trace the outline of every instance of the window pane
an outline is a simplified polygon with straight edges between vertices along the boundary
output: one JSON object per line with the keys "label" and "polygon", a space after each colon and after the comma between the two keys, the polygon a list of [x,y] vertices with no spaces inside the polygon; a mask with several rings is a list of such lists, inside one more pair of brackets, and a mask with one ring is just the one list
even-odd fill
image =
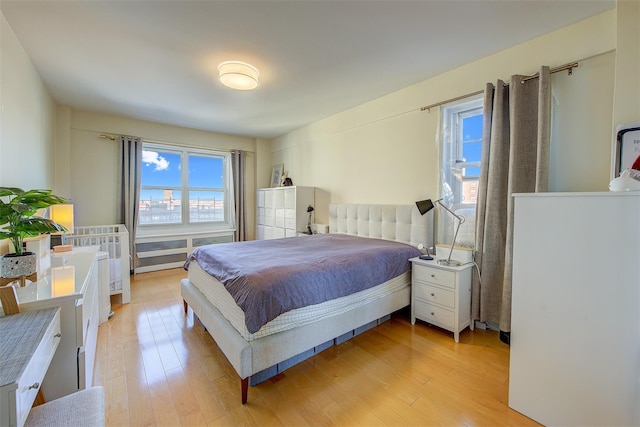
{"label": "window pane", "polygon": [[215,157],[195,155],[189,155],[188,159],[189,163],[189,187],[194,188],[223,188],[223,159],[219,157]]}
{"label": "window pane", "polygon": [[481,158],[482,145],[482,141],[481,140],[477,141],[464,143],[462,147],[463,151],[462,155],[466,162],[480,162]]}
{"label": "window pane", "polygon": [[180,187],[180,159],[181,157],[179,153],[150,150],[145,149],[142,153],[142,173],[141,178],[143,186],[176,187]]}
{"label": "window pane", "polygon": [[141,189],[139,220],[139,224],[158,224],[181,223],[182,219],[181,214],[181,191],[177,190],[157,190]]}
{"label": "window pane", "polygon": [[223,221],[224,221],[224,192],[200,191],[189,191],[189,210],[190,222]]}
{"label": "window pane", "polygon": [[463,142],[472,140],[481,139],[482,135],[483,114],[467,117],[462,120],[463,138]]}

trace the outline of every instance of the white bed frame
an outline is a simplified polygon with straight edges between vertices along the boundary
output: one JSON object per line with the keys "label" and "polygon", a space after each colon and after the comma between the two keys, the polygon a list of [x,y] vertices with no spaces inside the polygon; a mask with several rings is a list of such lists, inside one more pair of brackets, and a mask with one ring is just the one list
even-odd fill
{"label": "white bed frame", "polygon": [[[345,313],[296,328],[250,341],[246,341],[222,315],[188,279],[183,279],[181,285],[185,314],[189,306],[213,338],[241,378],[241,392],[243,404],[247,402],[249,378],[253,375],[283,363],[291,366],[328,347],[339,337],[352,336],[359,330],[377,324],[379,319],[387,317],[392,313],[410,304],[410,286],[404,287],[385,297]],[[330,232],[380,238],[407,243],[417,246],[421,244],[430,247],[433,243],[433,232],[432,215],[421,216],[415,205],[330,205]]]}

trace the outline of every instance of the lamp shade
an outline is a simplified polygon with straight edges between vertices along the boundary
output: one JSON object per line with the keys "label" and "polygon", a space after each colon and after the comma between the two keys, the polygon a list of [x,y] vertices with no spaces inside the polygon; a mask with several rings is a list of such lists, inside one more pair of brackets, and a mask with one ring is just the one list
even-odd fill
{"label": "lamp shade", "polygon": [[73,204],[57,204],[50,206],[50,219],[56,223],[66,228],[67,229],[66,234],[73,234],[74,230],[74,223]]}
{"label": "lamp shade", "polygon": [[256,68],[246,63],[238,61],[227,61],[219,64],[219,79],[225,86],[239,90],[250,90],[255,89],[258,85],[259,73]]}
{"label": "lamp shade", "polygon": [[435,207],[431,199],[427,199],[425,200],[418,201],[417,200],[416,205],[421,215],[424,215]]}

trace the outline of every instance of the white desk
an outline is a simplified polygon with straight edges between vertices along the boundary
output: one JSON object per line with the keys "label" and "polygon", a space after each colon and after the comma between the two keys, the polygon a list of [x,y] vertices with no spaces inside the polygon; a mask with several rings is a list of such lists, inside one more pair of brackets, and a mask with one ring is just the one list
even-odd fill
{"label": "white desk", "polygon": [[21,311],[25,312],[60,306],[60,317],[62,337],[59,347],[52,361],[42,387],[45,399],[50,401],[91,386],[94,366],[99,321],[97,247],[81,247],[69,252],[51,255],[51,266],[38,281],[16,289]]}
{"label": "white desk", "polygon": [[0,426],[6,427],[22,426],[26,420],[43,380],[61,339],[60,308],[50,308],[42,310],[21,313],[0,317]]}

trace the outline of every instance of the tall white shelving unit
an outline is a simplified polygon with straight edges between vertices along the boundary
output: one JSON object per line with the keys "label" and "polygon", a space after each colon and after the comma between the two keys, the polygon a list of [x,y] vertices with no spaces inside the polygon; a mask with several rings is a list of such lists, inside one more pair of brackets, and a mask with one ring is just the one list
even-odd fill
{"label": "tall white shelving unit", "polygon": [[509,398],[510,407],[545,425],[583,426],[612,425],[640,425],[640,193],[611,192],[607,193],[555,193],[515,195],[514,243]]}
{"label": "tall white shelving unit", "polygon": [[291,186],[287,187],[257,189],[257,198],[256,202],[257,212],[257,228],[256,239],[261,240],[296,236],[298,232],[306,231],[309,216],[307,212],[308,205],[314,206],[315,187]]}

